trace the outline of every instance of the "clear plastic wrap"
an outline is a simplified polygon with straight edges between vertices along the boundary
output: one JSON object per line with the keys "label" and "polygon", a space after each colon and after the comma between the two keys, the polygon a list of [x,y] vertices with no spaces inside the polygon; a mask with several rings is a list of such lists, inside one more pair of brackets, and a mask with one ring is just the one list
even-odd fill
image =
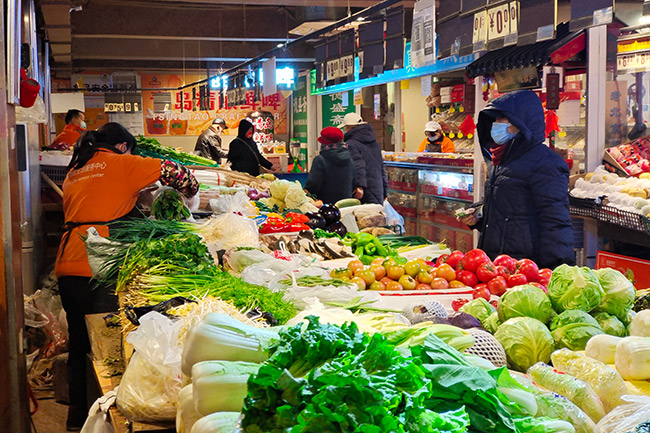
{"label": "clear plastic wrap", "polygon": [[568,349],[561,349],[553,353],[551,357],[554,367],[558,370],[576,377],[589,384],[600,398],[607,412],[623,403],[622,396],[627,393],[627,389],[624,380],[618,372],[599,361],[588,357],[580,353],[572,351]]}
{"label": "clear plastic wrap", "polygon": [[528,369],[528,374],[532,376],[536,383],[556,393],[564,396],[576,405],[590,417],[594,422],[598,422],[606,413],[603,405],[600,399],[594,390],[586,383],[569,374],[563,374],[555,372],[553,368],[543,363],[537,363]]}
{"label": "clear plastic wrap", "polygon": [[210,207],[215,214],[220,215],[218,214],[233,213],[248,216],[254,216],[258,214],[256,207],[250,200],[248,196],[245,192],[240,191],[232,195],[224,195],[216,199],[210,200]]}
{"label": "clear plastic wrap", "polygon": [[226,250],[236,247],[248,247],[257,248],[259,245],[259,233],[258,228],[254,221],[248,217],[232,213],[224,213],[211,218],[199,228],[199,232],[205,239],[209,249],[213,256],[215,251],[222,250]]}
{"label": "clear plastic wrap", "polygon": [[124,374],[117,393],[117,407],[130,421],[150,422],[175,420],[177,412],[177,401],[181,386],[181,349],[178,339],[179,322],[175,322],[157,312],[151,312],[140,318],[141,325],[127,336],[127,342],[133,345],[135,351]]}
{"label": "clear plastic wrap", "polygon": [[644,396],[639,396],[627,395],[622,397],[623,403],[605,416],[596,426],[595,433],[622,433],[635,432],[635,429],[639,424],[650,421],[650,397]]}

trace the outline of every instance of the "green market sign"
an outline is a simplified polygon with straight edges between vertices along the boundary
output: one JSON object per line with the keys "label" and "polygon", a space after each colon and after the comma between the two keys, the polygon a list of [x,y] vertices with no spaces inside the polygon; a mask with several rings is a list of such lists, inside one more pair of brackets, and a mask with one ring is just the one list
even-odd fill
{"label": "green market sign", "polygon": [[330,126],[339,127],[343,124],[343,120],[345,115],[356,111],[353,101],[354,95],[352,90],[331,94],[322,96],[322,127],[324,128]]}

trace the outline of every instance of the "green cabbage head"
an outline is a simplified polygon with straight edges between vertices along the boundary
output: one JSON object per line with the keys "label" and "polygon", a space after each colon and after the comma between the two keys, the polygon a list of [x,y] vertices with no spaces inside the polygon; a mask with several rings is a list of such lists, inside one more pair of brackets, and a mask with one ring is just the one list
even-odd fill
{"label": "green cabbage head", "polygon": [[536,319],[528,317],[517,317],[508,320],[500,325],[496,331],[495,336],[505,349],[506,354],[509,367],[518,371],[525,372],[531,366],[538,362],[543,362],[548,363],[552,352],[554,348],[554,341],[552,336],[547,327],[540,321]]}
{"label": "green cabbage head", "polygon": [[543,323],[547,323],[555,313],[550,300],[543,290],[537,287],[530,285],[522,285],[510,289],[501,297],[497,309],[499,316],[499,320],[503,322],[515,317],[531,317],[537,319]]}
{"label": "green cabbage head", "polygon": [[557,349],[565,347],[575,351],[584,350],[589,339],[596,335],[604,333],[597,320],[582,310],[566,310],[551,321],[550,328]]}
{"label": "green cabbage head", "polygon": [[597,310],[602,311],[620,318],[626,317],[627,313],[632,307],[634,303],[636,291],[631,281],[626,278],[622,273],[614,269],[608,268],[599,269],[594,271],[604,291],[604,296]]}
{"label": "green cabbage head", "polygon": [[553,306],[558,313],[568,310],[576,309],[588,312],[599,306],[604,296],[604,292],[597,276],[592,270],[586,267],[574,267],[564,264],[554,269],[548,287],[548,294]]}

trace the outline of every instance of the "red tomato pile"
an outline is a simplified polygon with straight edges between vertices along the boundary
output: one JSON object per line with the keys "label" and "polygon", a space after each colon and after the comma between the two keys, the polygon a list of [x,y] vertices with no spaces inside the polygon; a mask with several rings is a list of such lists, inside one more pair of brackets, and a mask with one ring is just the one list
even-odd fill
{"label": "red tomato pile", "polygon": [[482,297],[489,301],[491,295],[502,296],[509,288],[524,284],[529,284],[539,287],[545,291],[551,276],[551,269],[539,269],[536,263],[529,259],[516,260],[508,255],[500,255],[492,262],[482,249],[474,249],[464,254],[457,250],[448,255],[443,255],[436,260],[436,267],[431,270],[437,273],[441,268],[450,275],[452,270],[456,276],[450,280],[450,286],[455,287],[457,282],[474,288],[473,298]]}

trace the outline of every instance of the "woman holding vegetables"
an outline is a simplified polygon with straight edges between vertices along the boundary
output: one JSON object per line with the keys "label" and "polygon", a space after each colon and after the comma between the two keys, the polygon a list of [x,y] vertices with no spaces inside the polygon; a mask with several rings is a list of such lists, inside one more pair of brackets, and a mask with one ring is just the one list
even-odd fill
{"label": "woman holding vegetables", "polygon": [[111,288],[97,284],[90,267],[82,237],[90,227],[95,227],[101,236],[108,236],[108,223],[128,218],[142,216],[135,207],[139,192],[158,181],[177,190],[188,197],[194,196],[198,190],[198,183],[188,169],[173,162],[131,155],[136,145],[135,138],[119,123],[108,123],[96,131],[86,132],[75,145],[73,155],[63,187],[63,204],[65,217],[64,234],[60,244],[55,267],[62,302],[69,325],[69,343],[68,374],[70,389],[70,405],[66,424],[69,431],[80,430],[87,415],[85,359],[90,347],[84,316],[88,314],[117,311],[118,307],[117,299]]}

